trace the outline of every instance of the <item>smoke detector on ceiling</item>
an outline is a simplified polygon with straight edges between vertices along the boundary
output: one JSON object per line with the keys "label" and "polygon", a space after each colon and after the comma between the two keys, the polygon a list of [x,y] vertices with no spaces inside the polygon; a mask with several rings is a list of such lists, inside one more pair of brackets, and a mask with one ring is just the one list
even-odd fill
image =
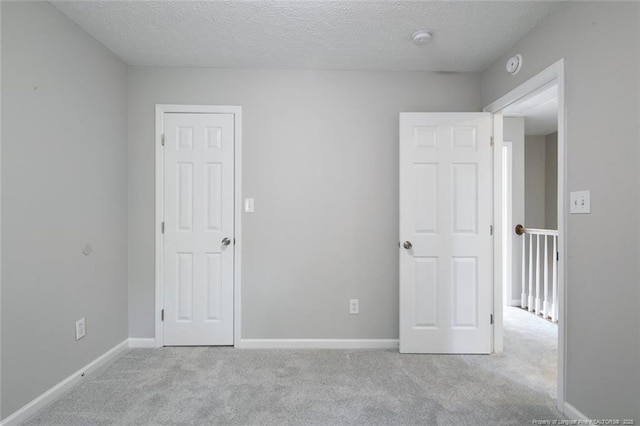
{"label": "smoke detector on ceiling", "polygon": [[522,64],[523,58],[521,54],[518,54],[508,59],[506,65],[506,69],[510,74],[514,75],[518,73],[522,66]]}
{"label": "smoke detector on ceiling", "polygon": [[433,35],[429,32],[425,30],[420,30],[418,31],[417,31],[413,34],[412,39],[413,43],[417,45],[424,45],[428,43],[431,39]]}

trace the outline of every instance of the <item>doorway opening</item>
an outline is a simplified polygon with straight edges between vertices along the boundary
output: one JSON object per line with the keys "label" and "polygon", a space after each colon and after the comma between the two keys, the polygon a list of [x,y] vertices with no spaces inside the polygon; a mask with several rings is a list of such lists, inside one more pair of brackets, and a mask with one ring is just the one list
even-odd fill
{"label": "doorway opening", "polygon": [[505,109],[503,123],[502,169],[503,239],[503,319],[505,354],[527,369],[527,374],[523,378],[531,386],[542,389],[549,395],[555,395],[557,387],[558,332],[557,244],[558,240],[557,215],[557,83],[527,99],[519,101]]}
{"label": "doorway opening", "polygon": [[544,388],[556,398],[558,410],[564,412],[565,367],[564,274],[564,261],[566,249],[565,216],[566,151],[564,95],[564,62],[560,60],[485,108],[489,112],[494,113],[494,134],[497,142],[494,155],[495,173],[496,227],[501,237],[497,239],[494,270],[498,271],[494,289],[494,307],[496,314],[496,327],[494,331],[494,350],[522,360],[523,366],[531,365],[524,379],[531,385]]}
{"label": "doorway opening", "polygon": [[553,84],[531,97],[517,102],[505,109],[503,123],[503,161],[502,165],[503,221],[503,306],[518,306],[540,317],[558,323],[557,254],[558,232],[557,210],[558,166],[558,89],[557,84]]}

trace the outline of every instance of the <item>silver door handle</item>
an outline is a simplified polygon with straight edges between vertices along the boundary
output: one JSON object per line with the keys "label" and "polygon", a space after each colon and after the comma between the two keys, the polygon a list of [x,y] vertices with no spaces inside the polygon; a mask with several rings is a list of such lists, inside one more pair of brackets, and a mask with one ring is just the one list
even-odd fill
{"label": "silver door handle", "polygon": [[403,243],[403,247],[408,250],[410,250],[412,247],[412,243],[410,241],[406,241]]}
{"label": "silver door handle", "polygon": [[231,242],[229,238],[225,237],[226,238],[223,238],[222,243],[225,247],[226,246],[230,245]]}

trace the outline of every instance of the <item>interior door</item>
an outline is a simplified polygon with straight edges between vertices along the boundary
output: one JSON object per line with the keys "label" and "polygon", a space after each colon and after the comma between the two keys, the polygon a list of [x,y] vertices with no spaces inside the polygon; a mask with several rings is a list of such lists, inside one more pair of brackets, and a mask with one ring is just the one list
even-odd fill
{"label": "interior door", "polygon": [[163,120],[164,148],[163,153],[163,212],[164,216],[163,257],[164,345],[233,345],[233,339],[234,183],[234,114],[208,114],[164,113]]}
{"label": "interior door", "polygon": [[492,119],[489,113],[401,113],[400,121],[400,353],[490,353],[492,348],[493,246],[492,236],[493,188],[491,135],[492,137]]}

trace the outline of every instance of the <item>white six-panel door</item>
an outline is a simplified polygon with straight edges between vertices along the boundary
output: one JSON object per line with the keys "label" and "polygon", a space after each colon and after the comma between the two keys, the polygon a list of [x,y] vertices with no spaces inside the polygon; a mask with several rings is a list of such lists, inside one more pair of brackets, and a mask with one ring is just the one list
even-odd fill
{"label": "white six-panel door", "polygon": [[490,353],[492,333],[491,317],[492,309],[493,244],[492,239],[493,183],[492,179],[491,116],[486,113],[401,113],[400,121],[400,353]]}
{"label": "white six-panel door", "polygon": [[163,271],[164,345],[233,345],[233,325],[234,163],[234,114],[190,113],[165,113],[163,117],[164,148],[163,153],[163,207],[164,223],[163,246]]}

